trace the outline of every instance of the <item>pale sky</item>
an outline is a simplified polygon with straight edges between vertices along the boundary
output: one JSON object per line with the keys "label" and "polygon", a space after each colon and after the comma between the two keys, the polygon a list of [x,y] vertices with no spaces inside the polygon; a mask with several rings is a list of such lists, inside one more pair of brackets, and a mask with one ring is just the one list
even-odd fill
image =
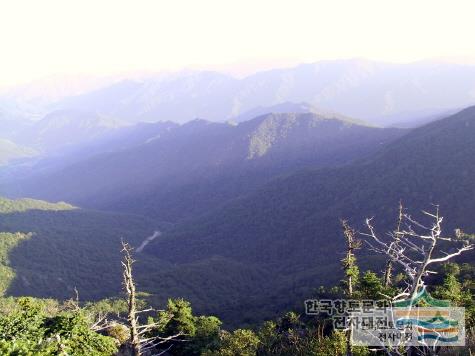
{"label": "pale sky", "polygon": [[475,57],[475,20],[475,1],[471,0],[346,0],[273,1],[259,0],[188,0],[149,1],[93,0],[0,0],[0,87],[58,74],[110,74],[116,72],[178,70],[184,68],[203,68],[216,69],[270,65],[356,57],[395,62],[407,62],[432,58],[447,57],[471,60]]}

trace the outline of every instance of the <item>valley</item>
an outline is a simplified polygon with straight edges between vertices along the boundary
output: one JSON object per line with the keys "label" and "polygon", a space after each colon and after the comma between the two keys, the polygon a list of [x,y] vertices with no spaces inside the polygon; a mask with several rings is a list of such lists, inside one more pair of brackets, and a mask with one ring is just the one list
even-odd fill
{"label": "valley", "polygon": [[[148,306],[145,314],[132,320],[160,321],[152,332],[167,335],[175,333],[191,337],[190,347],[164,339],[177,355],[289,355],[291,330],[297,330],[299,347],[310,339],[312,352],[301,355],[318,355],[318,346],[337,349],[346,336],[327,326],[329,319],[306,316],[303,301],[308,299],[354,297],[346,288],[349,274],[354,272],[355,298],[391,298],[407,284],[411,274],[400,265],[395,267],[392,283],[383,285],[383,277],[388,261],[397,265],[395,257],[375,254],[365,243],[365,219],[373,219],[375,230],[388,232],[385,236],[395,236],[399,217],[427,219],[423,212],[438,209],[444,218],[441,253],[448,255],[456,250],[446,242],[465,242],[467,250],[425,277],[431,293],[467,307],[467,325],[475,325],[473,301],[474,252],[471,246],[475,229],[475,107],[473,103],[475,67],[443,63],[394,64],[363,60],[336,60],[263,71],[239,78],[212,71],[195,71],[115,81],[39,103],[19,90],[0,97],[4,104],[0,124],[0,308],[22,310],[25,296],[45,310],[55,308],[54,319],[73,306],[74,313],[92,313],[97,320],[85,329],[102,337],[99,320],[110,318],[112,325],[130,325],[132,278],[138,306]],[[241,332],[256,336],[259,352],[220,354],[217,350]],[[356,236],[355,255],[348,258],[348,232]],[[284,340],[278,345],[266,339],[268,333]],[[133,278],[128,276],[127,263],[133,264]],[[446,95],[446,83],[453,83],[451,93]],[[352,229],[342,231],[342,220]],[[131,345],[127,338],[117,346]],[[357,267],[349,272],[350,261]],[[317,343],[312,337],[321,332]]]}
{"label": "valley", "polygon": [[[210,313],[217,309],[224,311],[218,315],[227,323],[254,322],[274,316],[312,293],[312,288],[337,283],[341,276],[327,271],[338,269],[339,253],[344,247],[339,235],[339,218],[346,218],[359,225],[369,216],[377,216],[381,228],[391,228],[399,199],[416,211],[438,203],[447,215],[449,229],[475,230],[471,217],[475,207],[467,196],[475,196],[473,180],[475,166],[471,162],[475,124],[475,109],[468,108],[452,116],[413,130],[380,129],[312,114],[269,114],[247,121],[236,126],[197,121],[178,127],[167,127],[153,141],[142,135],[144,143],[114,152],[100,153],[70,165],[47,174],[15,183],[30,196],[54,201],[63,200],[91,208],[109,210],[115,213],[80,209],[69,212],[50,212],[36,209],[0,215],[0,230],[9,233],[32,233],[33,237],[11,252],[10,267],[19,272],[6,293],[67,298],[75,285],[85,299],[110,297],[119,292],[119,240],[125,238],[138,252],[138,281],[142,289],[151,294],[150,302],[158,304],[170,296],[185,296],[199,312]],[[37,279],[34,266],[41,266],[47,259],[52,270]],[[65,261],[77,254],[87,256],[82,263],[69,267]],[[368,267],[378,265],[378,259],[364,257],[361,262]],[[25,261],[22,256],[36,249],[44,251]],[[260,307],[269,299],[274,300],[274,307]],[[103,273],[110,274],[107,285],[102,282]],[[240,302],[226,305],[229,300],[237,297]]]}

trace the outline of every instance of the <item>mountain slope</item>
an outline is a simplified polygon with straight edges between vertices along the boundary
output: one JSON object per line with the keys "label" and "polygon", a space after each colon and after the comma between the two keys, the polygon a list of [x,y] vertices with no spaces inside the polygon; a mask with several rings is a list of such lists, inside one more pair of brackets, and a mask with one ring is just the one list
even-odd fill
{"label": "mountain slope", "polygon": [[[158,79],[148,79],[140,81],[132,80],[125,80],[108,87],[82,95],[65,99],[57,104],[57,108],[86,109],[101,115],[117,118],[131,122],[169,120],[181,123],[191,120],[197,117],[209,117],[201,114],[212,114],[212,119],[221,119],[227,117],[232,106],[238,80],[226,75],[215,72],[202,71],[204,72],[185,72],[162,77]],[[212,106],[212,112],[208,109]]]}
{"label": "mountain slope", "polygon": [[42,151],[50,153],[70,147],[92,139],[119,127],[124,124],[116,120],[105,118],[90,112],[75,110],[59,110],[50,113],[40,120],[31,125],[17,135],[17,141],[28,145]]}
{"label": "mountain slope", "polygon": [[21,184],[21,195],[51,200],[64,200],[86,207],[128,211],[157,217],[162,220],[175,221],[206,211],[232,198],[251,190],[275,176],[308,166],[322,167],[343,164],[351,160],[363,157],[378,149],[383,144],[405,134],[404,130],[374,128],[308,113],[304,114],[268,114],[237,125],[196,120],[182,126],[170,129],[155,139],[127,150],[98,155],[51,174],[37,177]]}
{"label": "mountain slope", "polygon": [[[63,203],[56,204],[28,199],[14,200],[0,198],[0,270],[7,272],[0,277],[0,294],[19,296],[26,295],[66,299],[74,296],[74,287],[78,289],[81,299],[86,300],[117,296],[121,290],[120,243],[122,238],[133,246],[137,246],[156,229],[160,227],[161,223],[132,215],[104,213],[79,209]],[[145,257],[140,259],[144,268],[161,265],[158,260]]]}
{"label": "mountain slope", "polygon": [[53,203],[31,199],[24,198],[22,199],[13,200],[0,197],[0,213],[3,214],[11,213],[24,212],[31,210],[54,211],[72,210],[76,208],[69,204],[63,202]]}
{"label": "mountain slope", "polygon": [[9,140],[4,139],[0,139],[0,166],[5,165],[12,161],[17,159],[31,157],[38,153],[33,149],[25,147],[20,146]]}
{"label": "mountain slope", "polygon": [[155,123],[141,123],[134,125],[114,128],[103,132],[97,135],[93,135],[82,140],[77,140],[72,144],[45,155],[40,155],[31,159],[21,161],[17,163],[13,162],[0,170],[0,181],[7,182],[12,180],[17,181],[21,176],[21,179],[34,179],[38,176],[52,174],[79,162],[84,161],[96,155],[127,150],[133,147],[150,142],[159,138],[178,126],[179,125],[169,122],[159,122]]}
{"label": "mountain slope", "polygon": [[[272,276],[263,284],[254,286],[260,291],[258,301],[270,300],[282,301],[285,294],[288,303],[301,302],[311,294],[311,289],[323,283],[336,282],[338,278],[339,263],[344,246],[344,240],[341,236],[339,218],[348,218],[357,226],[362,223],[364,218],[374,216],[379,229],[391,229],[394,225],[398,202],[401,198],[412,214],[417,214],[418,209],[430,209],[432,203],[441,205],[441,211],[445,218],[445,231],[450,234],[451,229],[459,227],[467,231],[475,231],[475,140],[475,107],[471,107],[450,117],[414,130],[407,135],[387,145],[373,158],[361,163],[331,169],[307,170],[274,180],[249,195],[240,197],[227,205],[202,217],[178,226],[148,246],[145,252],[164,260],[171,261],[184,268],[190,264],[205,263],[212,256],[223,259],[231,264],[237,261],[261,270]],[[240,315],[244,305],[259,303],[241,295],[242,303],[229,312],[235,316]],[[233,287],[226,282],[216,288],[228,289]],[[368,264],[368,260],[362,258],[362,264]],[[193,297],[192,291],[187,292]]]}
{"label": "mountain slope", "polygon": [[282,103],[270,106],[260,106],[252,109],[232,119],[232,121],[237,122],[242,122],[250,120],[256,117],[261,116],[268,114],[291,113],[301,114],[304,113],[312,113],[318,116],[323,118],[334,119],[339,119],[345,121],[351,121],[355,123],[365,124],[364,122],[346,117],[337,113],[326,112],[318,109],[310,104],[303,102],[299,103],[287,102]]}
{"label": "mountain slope", "polygon": [[211,259],[205,263],[191,264],[177,269],[174,263],[169,263],[138,251],[137,247],[157,229],[163,231],[167,228],[167,224],[134,215],[115,214],[77,209],[62,203],[56,204],[32,200],[12,200],[0,198],[0,296],[22,296],[27,295],[45,298],[70,299],[76,296],[76,288],[82,302],[107,298],[120,297],[122,291],[121,240],[126,241],[136,248],[134,256],[137,261],[134,265],[134,275],[139,291],[149,294],[150,301],[156,307],[163,306],[168,298],[181,298],[189,289],[194,291],[197,310],[211,310],[219,304],[209,304],[210,286],[207,277],[212,275],[214,280],[229,281],[229,276],[234,276],[233,288],[228,290],[216,289],[211,293],[232,298],[235,291],[244,294],[258,281],[264,282],[268,275],[262,271],[238,262],[230,263],[221,259]]}

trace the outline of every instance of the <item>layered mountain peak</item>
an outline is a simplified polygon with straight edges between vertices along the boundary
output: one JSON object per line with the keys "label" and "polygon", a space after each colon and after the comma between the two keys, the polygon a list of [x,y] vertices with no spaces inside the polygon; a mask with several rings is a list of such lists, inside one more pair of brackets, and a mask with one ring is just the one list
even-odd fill
{"label": "layered mountain peak", "polygon": [[[324,121],[334,121],[341,124],[356,124],[358,121],[336,114],[330,114],[308,111],[299,112],[291,111],[285,112],[270,112],[259,116],[249,121],[252,123],[259,123],[259,125],[265,124],[270,125],[274,124],[279,125],[288,125],[292,126],[297,125],[311,126]],[[241,125],[245,125],[247,123],[241,123]]]}
{"label": "layered mountain peak", "polygon": [[18,140],[19,142],[44,152],[51,152],[60,150],[74,146],[86,141],[89,141],[115,129],[124,126],[124,123],[114,119],[103,117],[99,115],[88,111],[67,109],[54,111],[44,117],[40,120],[35,122],[20,133]]}
{"label": "layered mountain peak", "polygon": [[[279,152],[285,151],[290,152],[303,151],[309,149],[319,151],[331,151],[337,148],[341,148],[346,145],[354,145],[358,135],[366,135],[372,131],[369,127],[359,124],[355,121],[343,119],[338,115],[323,115],[311,112],[304,113],[272,113],[261,116],[249,121],[241,123],[239,127],[248,129],[249,145],[249,159],[261,157],[274,151]],[[375,133],[379,129],[374,129]]]}
{"label": "layered mountain peak", "polygon": [[50,113],[43,118],[39,123],[44,131],[50,127],[62,127],[70,125],[80,128],[93,128],[95,129],[99,127],[116,127],[124,125],[120,121],[100,116],[94,113],[80,110],[63,109],[65,110],[57,110]]}
{"label": "layered mountain peak", "polygon": [[312,113],[318,118],[337,119],[362,123],[362,121],[356,120],[335,112],[328,111],[317,108],[309,103],[303,102],[297,103],[289,101],[270,106],[259,106],[236,117],[233,121],[238,122],[244,122],[259,117],[264,116],[267,114],[287,114],[291,113],[295,114]]}

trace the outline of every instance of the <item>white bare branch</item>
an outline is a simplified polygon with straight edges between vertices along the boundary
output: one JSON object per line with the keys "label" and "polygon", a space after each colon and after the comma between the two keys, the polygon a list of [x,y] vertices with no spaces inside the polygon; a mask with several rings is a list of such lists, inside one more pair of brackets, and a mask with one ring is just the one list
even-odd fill
{"label": "white bare branch", "polygon": [[[456,232],[457,240],[450,237],[442,236],[442,226],[443,218],[439,213],[439,207],[435,205],[435,212],[422,211],[423,214],[431,220],[430,225],[424,224],[411,217],[408,213],[403,213],[402,204],[400,204],[398,227],[396,231],[387,234],[391,240],[387,242],[387,239],[378,236],[372,223],[373,217],[365,220],[367,231],[359,234],[370,239],[373,243],[365,239],[365,241],[372,251],[388,256],[388,267],[393,263],[399,264],[411,281],[410,287],[400,296],[413,295],[424,285],[424,277],[435,272],[427,269],[428,265],[445,262],[467,251],[474,249],[474,245],[461,238],[462,234]],[[438,251],[440,241],[444,241],[455,243],[464,242],[464,246],[457,248],[456,252],[448,254]],[[444,256],[438,257],[433,255],[444,253]],[[403,223],[406,227],[404,229],[400,228]],[[418,230],[416,231],[413,226]]]}
{"label": "white bare branch", "polygon": [[461,255],[463,252],[468,251],[474,249],[474,245],[468,245],[458,249],[457,252],[443,256],[445,257],[436,258],[429,260],[427,264],[438,263],[447,261],[452,258]]}

